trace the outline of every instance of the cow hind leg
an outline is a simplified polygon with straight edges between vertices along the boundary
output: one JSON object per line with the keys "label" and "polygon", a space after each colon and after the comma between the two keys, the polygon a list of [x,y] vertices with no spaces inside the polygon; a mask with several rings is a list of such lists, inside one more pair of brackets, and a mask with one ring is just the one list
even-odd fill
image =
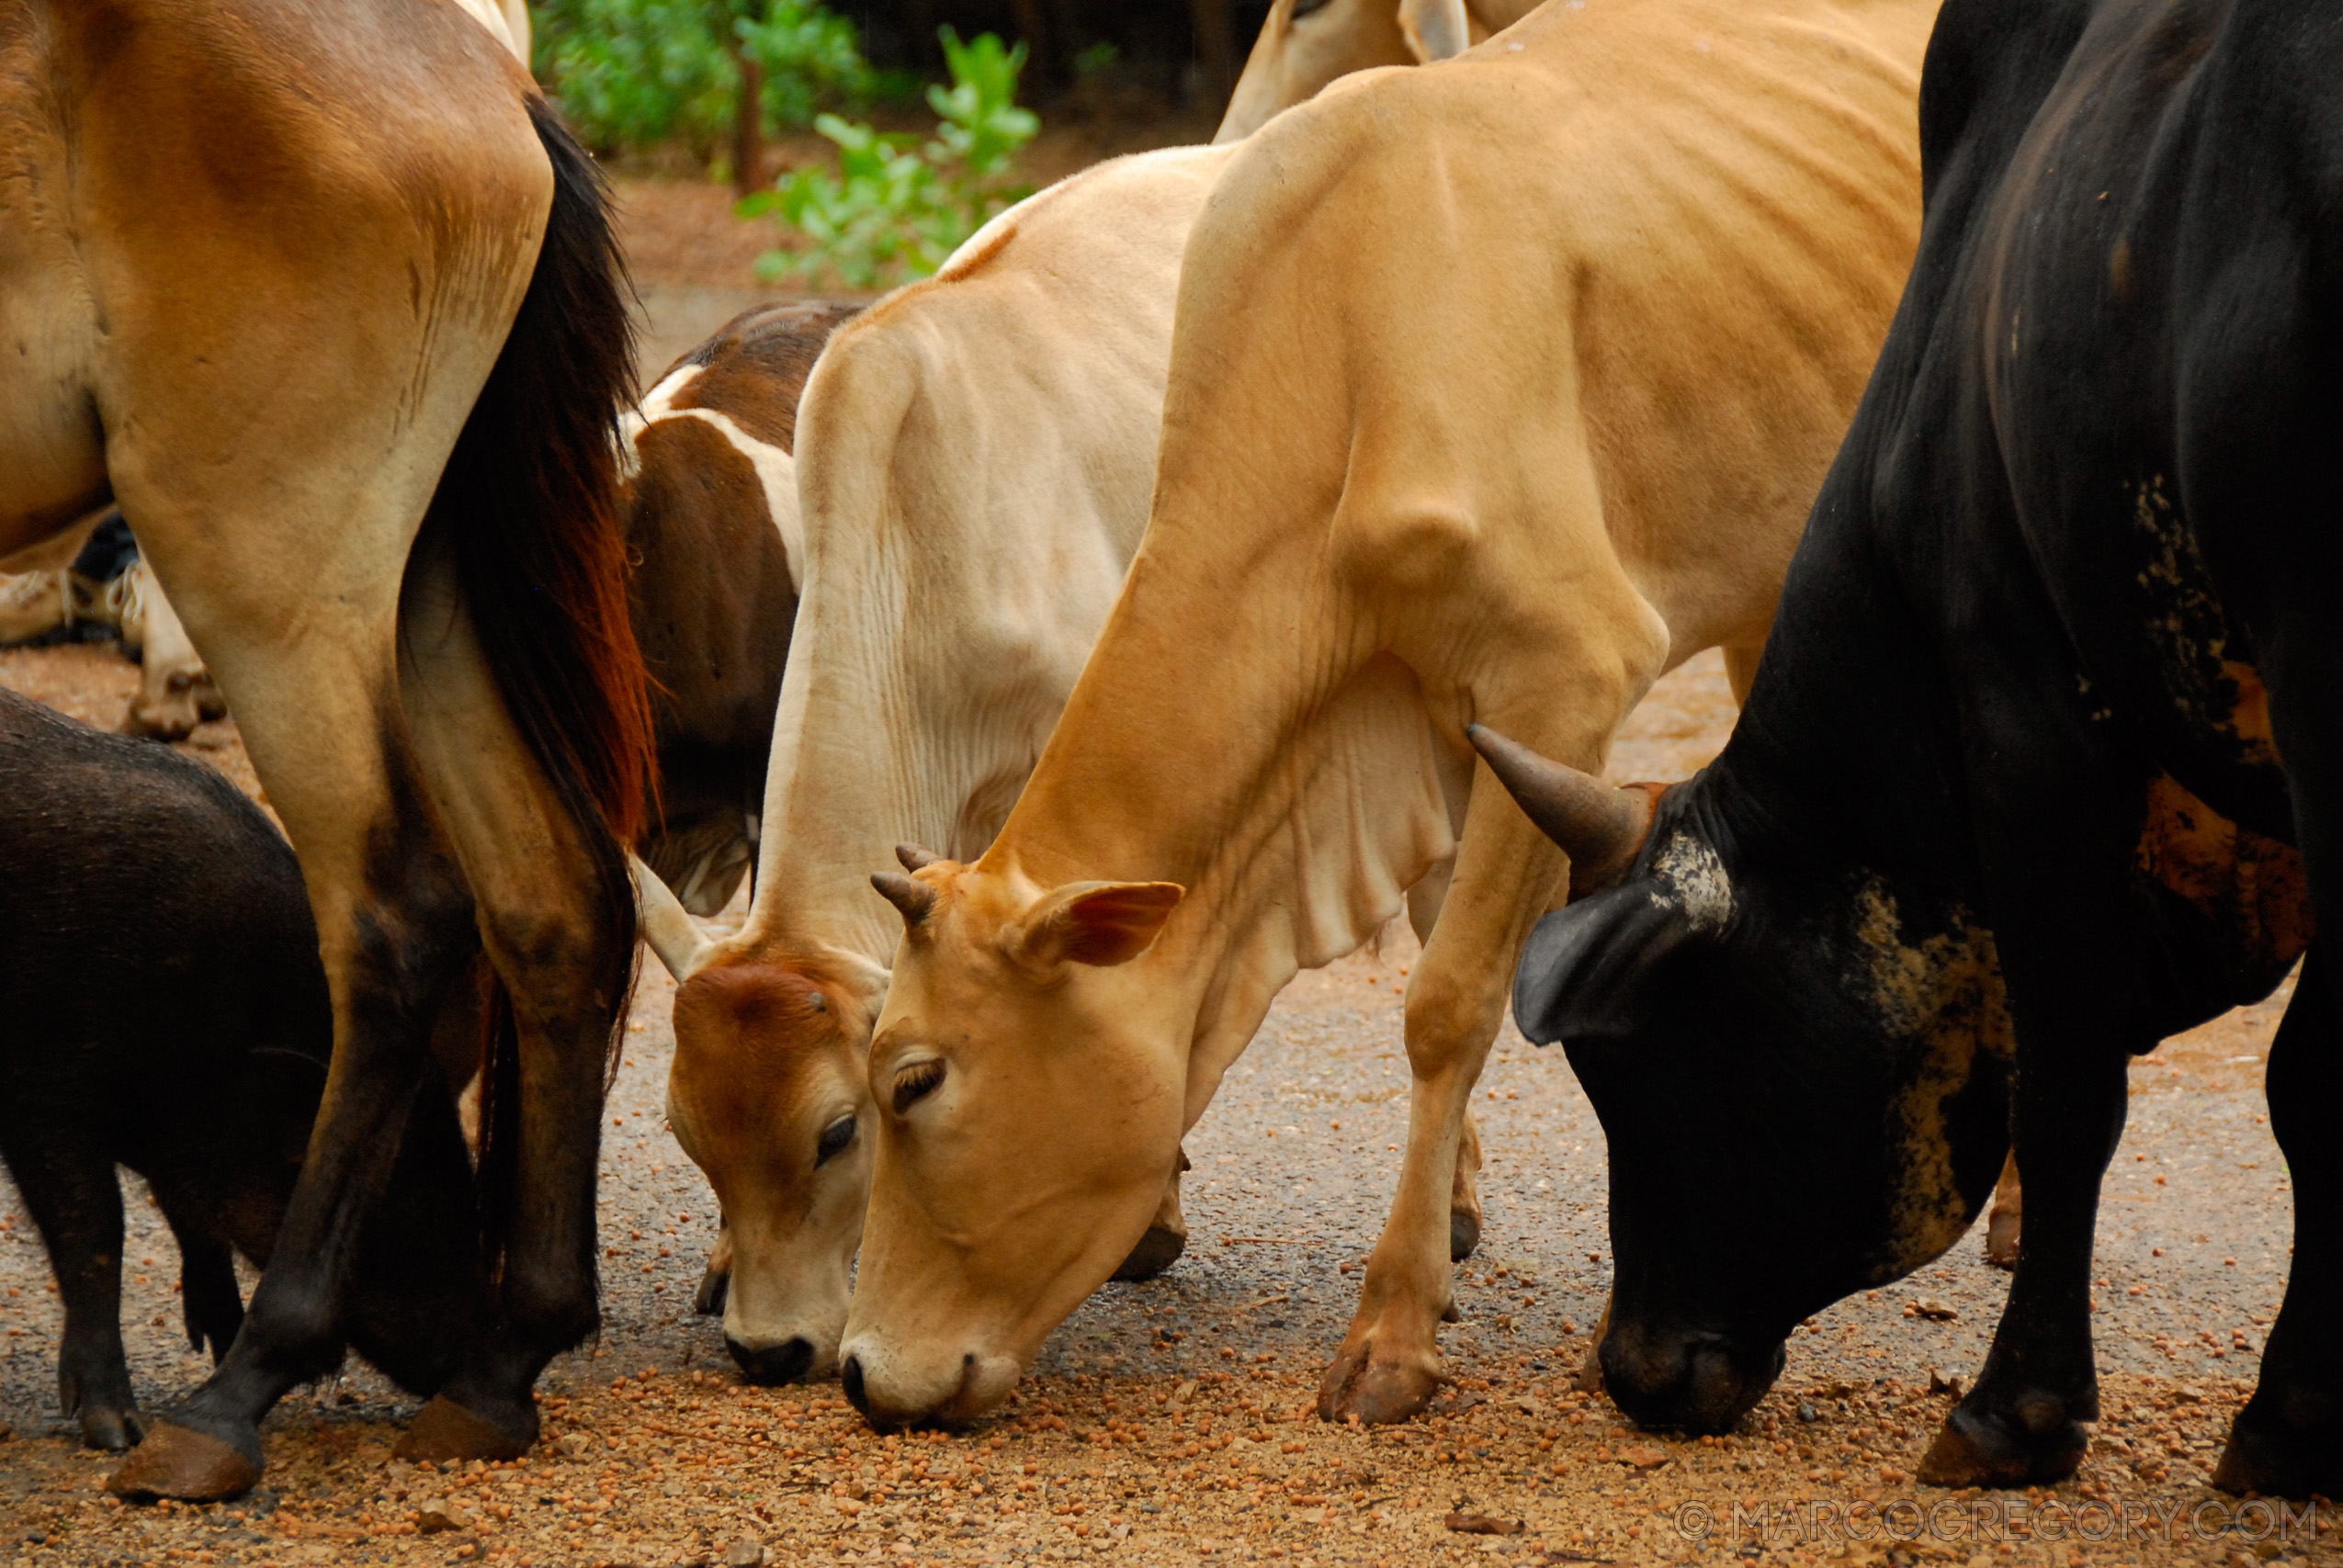
{"label": "cow hind leg", "polygon": [[2234,1494],[2343,1496],[2343,1159],[2333,1141],[2333,1107],[2343,1102],[2343,1003],[2321,951],[2314,946],[2270,1052],[2266,1085],[2273,1128],[2293,1179],[2295,1232],[2290,1277],[2279,1316],[2269,1334],[2257,1390],[2236,1417],[2213,1484]]}
{"label": "cow hind leg", "polygon": [[399,1448],[403,1458],[438,1461],[515,1458],[535,1440],[538,1425],[532,1388],[547,1361],[588,1336],[598,1324],[594,1204],[599,1129],[608,1046],[624,1007],[634,945],[630,903],[623,919],[608,919],[611,883],[628,886],[615,845],[594,840],[532,755],[498,693],[447,558],[428,549],[412,567],[402,605],[403,703],[439,819],[447,828],[478,904],[480,934],[510,1003],[518,1116],[499,1134],[511,1144],[486,1152],[488,1225],[502,1240],[502,1270],[493,1324],[409,1428]]}

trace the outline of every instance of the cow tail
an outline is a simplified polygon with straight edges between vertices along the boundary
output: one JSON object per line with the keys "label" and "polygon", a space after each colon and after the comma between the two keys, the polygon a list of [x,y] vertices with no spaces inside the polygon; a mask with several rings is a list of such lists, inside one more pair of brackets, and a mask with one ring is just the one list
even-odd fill
{"label": "cow tail", "polygon": [[[450,553],[476,634],[505,705],[584,842],[594,865],[604,943],[592,986],[606,1032],[603,1091],[614,1081],[635,974],[636,906],[623,851],[639,837],[657,785],[645,667],[629,622],[617,461],[618,417],[636,397],[631,290],[614,234],[609,187],[596,166],[542,97],[530,96],[526,113],[553,169],[554,195],[542,245],[518,315],[453,450],[424,525],[427,537]],[[485,1252],[492,1273],[500,1271],[520,1143],[517,1033],[510,1000],[497,986],[485,999],[479,1168]]]}

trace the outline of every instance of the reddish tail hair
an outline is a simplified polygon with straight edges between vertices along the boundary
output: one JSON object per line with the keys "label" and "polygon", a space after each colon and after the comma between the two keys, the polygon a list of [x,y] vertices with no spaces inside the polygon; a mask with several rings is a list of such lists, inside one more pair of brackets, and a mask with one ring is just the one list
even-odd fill
{"label": "reddish tail hair", "polygon": [[[645,669],[629,618],[625,544],[618,510],[618,416],[636,398],[630,289],[613,231],[607,182],[549,104],[532,96],[526,112],[554,171],[554,196],[542,246],[519,313],[448,460],[424,528],[451,553],[474,627],[507,708],[586,842],[597,874],[606,944],[594,989],[608,1009],[605,1078],[615,1071],[634,975],[636,906],[623,850],[639,837],[657,783]],[[518,1147],[517,1043],[510,1005],[501,994],[489,998],[479,1155],[485,1239],[492,1270],[501,1257]]]}

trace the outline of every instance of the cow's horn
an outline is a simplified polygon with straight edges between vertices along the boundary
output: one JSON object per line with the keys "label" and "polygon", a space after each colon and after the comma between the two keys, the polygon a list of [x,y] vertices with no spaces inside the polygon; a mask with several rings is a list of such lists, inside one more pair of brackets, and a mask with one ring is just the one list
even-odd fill
{"label": "cow's horn", "polygon": [[945,857],[917,844],[906,842],[896,845],[894,852],[899,861],[906,871],[914,873],[940,861]]}
{"label": "cow's horn", "polygon": [[933,910],[937,897],[934,888],[900,872],[883,871],[872,874],[871,883],[875,889],[897,908],[909,926],[918,926]]}
{"label": "cow's horn", "polygon": [[1646,786],[1613,786],[1582,772],[1544,757],[1483,725],[1467,726],[1467,737],[1522,810],[1571,859],[1571,891],[1574,897],[1614,884],[1635,861],[1649,830],[1656,791]]}
{"label": "cow's horn", "polygon": [[706,962],[714,946],[661,877],[630,852],[627,863],[639,897],[639,931],[677,983],[687,980]]}

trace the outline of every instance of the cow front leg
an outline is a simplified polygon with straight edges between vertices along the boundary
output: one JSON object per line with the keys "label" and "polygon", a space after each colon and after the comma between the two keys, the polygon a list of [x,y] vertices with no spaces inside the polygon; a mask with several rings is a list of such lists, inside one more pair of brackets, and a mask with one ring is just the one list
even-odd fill
{"label": "cow front leg", "polygon": [[2313,947],[2270,1052],[2266,1087],[2272,1125],[2292,1177],[2295,1228],[2290,1276],[2278,1319],[2269,1334],[2257,1390],[2236,1417],[2213,1483],[2224,1491],[2289,1496],[2343,1496],[2343,1161],[2333,1140],[2334,1107],[2343,1103],[2343,1004],[2321,949]]}
{"label": "cow front leg", "polygon": [[1183,1146],[1179,1153],[1178,1165],[1170,1180],[1164,1197],[1141,1240],[1111,1278],[1118,1281],[1137,1281],[1156,1278],[1171,1267],[1184,1252],[1188,1235],[1180,1193],[1181,1176],[1193,1167]]}
{"label": "cow front leg", "polygon": [[1321,1382],[1317,1407],[1323,1418],[1381,1423],[1408,1419],[1428,1403],[1443,1377],[1436,1328],[1452,1305],[1455,1204],[1465,1163],[1470,1096],[1502,1019],[1514,955],[1560,874],[1561,860],[1482,767],[1470,800],[1454,880],[1409,986],[1404,1020],[1412,1088],[1409,1134],[1390,1217],[1368,1259],[1360,1303],[1343,1344]]}
{"label": "cow front leg", "polygon": [[2014,1147],[2007,1158],[1993,1195],[1985,1247],[1985,1260],[1997,1267],[2009,1269],[2017,1268],[2021,1238],[2023,1196]]}

